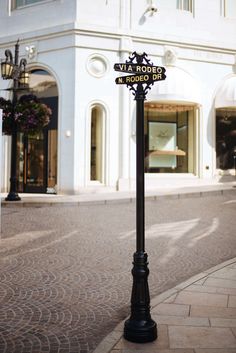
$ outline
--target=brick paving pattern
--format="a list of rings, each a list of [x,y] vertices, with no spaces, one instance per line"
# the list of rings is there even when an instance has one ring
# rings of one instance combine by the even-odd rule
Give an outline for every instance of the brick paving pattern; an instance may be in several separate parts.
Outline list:
[[[94,353],[185,353],[236,353],[236,304],[235,300],[236,296],[236,258],[233,258],[195,276],[165,292],[158,296],[153,300],[152,317],[158,324],[158,339],[152,342],[144,344],[131,343],[123,338],[121,329],[122,323],[118,325],[112,333],[108,335],[96,349]]]
[[[115,203],[111,202],[105,205],[88,204],[77,207],[46,207],[2,208],[2,236],[0,251],[0,353],[85,353],[92,352],[103,337],[113,329],[115,325],[129,314],[131,280],[132,255],[135,249],[135,203]],[[146,249],[149,256],[150,268],[149,286],[152,297],[170,288],[195,274],[223,261],[236,256],[235,220],[235,194],[228,195],[152,201],[146,202]],[[178,300],[185,302],[188,298],[179,296]],[[223,298],[219,298],[218,305],[222,305]]]

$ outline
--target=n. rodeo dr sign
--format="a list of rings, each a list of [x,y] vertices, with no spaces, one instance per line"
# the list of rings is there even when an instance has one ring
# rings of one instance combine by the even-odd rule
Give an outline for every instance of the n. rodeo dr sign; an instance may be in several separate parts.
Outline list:
[[[163,80],[166,78],[165,73],[165,68],[163,67],[151,65],[142,64],[124,63],[118,63],[114,65],[114,70],[116,71],[128,73],[133,74],[137,74],[135,75],[131,75],[127,76],[119,77],[115,80],[116,84],[129,84],[127,85],[138,83],[145,83],[149,84],[156,81]]]
[[[151,73],[153,74],[148,74],[142,75],[144,74],[138,75],[132,75],[120,77],[116,78],[115,82],[117,83],[115,84],[125,84],[146,83],[150,83],[161,80],[164,80],[166,76],[163,74],[155,74]]]

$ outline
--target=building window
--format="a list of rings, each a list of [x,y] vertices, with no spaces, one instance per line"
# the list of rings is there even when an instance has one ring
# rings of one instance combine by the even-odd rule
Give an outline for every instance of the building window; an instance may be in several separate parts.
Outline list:
[[[189,106],[176,105],[154,104],[150,103],[145,105],[145,173],[194,173],[194,160],[195,142],[194,119],[194,108]]]
[[[226,170],[235,169],[236,147],[236,110],[222,109],[216,109],[216,169]]]
[[[36,3],[46,1],[44,0],[14,0],[13,3],[13,8],[17,8],[29,5]]]
[[[177,0],[177,9],[182,10],[183,10],[187,11],[192,12],[192,0]]]
[[[104,173],[103,169],[104,161],[104,118],[103,110],[99,106],[95,106],[91,112],[91,138],[90,161],[90,181],[98,181],[103,183],[104,179]]]
[[[234,18],[236,17],[236,1],[234,0],[224,0],[224,15],[225,17]]]

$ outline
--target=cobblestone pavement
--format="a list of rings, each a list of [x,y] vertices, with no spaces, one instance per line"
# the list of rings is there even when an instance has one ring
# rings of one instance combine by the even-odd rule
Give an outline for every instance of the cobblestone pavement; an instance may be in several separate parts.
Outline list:
[[[0,353],[83,353],[92,352],[105,335],[111,331],[117,324],[129,314],[131,280],[132,255],[135,250],[135,204],[121,201],[104,205],[90,204],[77,207],[42,207],[2,208],[2,234],[0,253]],[[149,284],[152,297],[172,287],[193,275],[224,261],[236,256],[235,216],[236,204],[236,192],[226,195],[174,199],[160,199],[146,202],[146,250],[149,256],[150,268]]]

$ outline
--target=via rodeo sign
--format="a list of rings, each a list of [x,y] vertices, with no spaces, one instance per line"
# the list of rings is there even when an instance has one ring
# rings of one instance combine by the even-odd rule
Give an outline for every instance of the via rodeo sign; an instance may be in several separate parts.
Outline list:
[[[151,83],[156,81],[163,80],[166,78],[165,74],[165,68],[163,67],[150,65],[140,64],[123,64],[119,63],[114,65],[115,72],[116,71],[118,71],[133,74],[135,73],[137,75],[131,75],[127,76],[119,77],[115,80],[116,84],[126,84],[128,85],[138,83],[144,83],[151,84]]]

